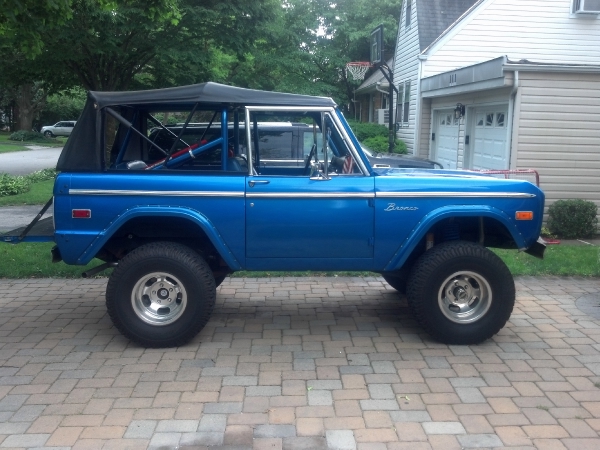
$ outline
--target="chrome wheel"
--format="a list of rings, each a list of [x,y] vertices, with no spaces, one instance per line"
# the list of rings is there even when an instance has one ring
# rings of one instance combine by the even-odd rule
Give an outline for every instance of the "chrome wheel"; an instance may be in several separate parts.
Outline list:
[[[492,291],[487,280],[477,273],[466,271],[461,271],[453,274],[444,281],[441,286],[438,295],[438,303],[441,310],[445,317],[454,322],[462,324],[471,323],[480,319],[490,308],[492,301]]]
[[[187,293],[183,285],[178,278],[168,273],[154,272],[146,275],[139,280],[135,285],[131,295],[131,302],[134,312],[140,319],[149,324],[157,326],[161,326],[169,324],[175,321],[182,315],[186,308],[187,304]]]

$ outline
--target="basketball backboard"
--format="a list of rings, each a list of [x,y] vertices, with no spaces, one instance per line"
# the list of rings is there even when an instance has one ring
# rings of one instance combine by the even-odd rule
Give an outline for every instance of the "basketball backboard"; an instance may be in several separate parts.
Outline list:
[[[370,37],[370,63],[375,66],[380,65],[383,61],[383,24],[381,24],[372,31]]]

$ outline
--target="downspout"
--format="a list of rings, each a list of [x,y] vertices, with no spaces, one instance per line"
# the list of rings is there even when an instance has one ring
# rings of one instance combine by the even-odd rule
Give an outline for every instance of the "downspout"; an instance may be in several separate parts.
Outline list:
[[[422,73],[422,68],[423,62],[427,60],[427,55],[422,55],[422,54],[418,56],[418,71],[416,83],[416,91],[415,114],[415,120],[414,143],[413,154],[419,156],[420,156],[420,138],[421,134],[420,131],[422,124],[422,100],[420,96],[420,84]],[[428,150],[427,158],[431,158],[431,146]],[[430,128],[432,123],[432,120],[430,120]],[[431,136],[431,129],[429,134]]]
[[[509,169],[511,169],[513,165],[513,160],[512,162],[513,154],[513,141],[514,119],[514,115],[516,99],[517,94],[519,86],[519,71],[515,69],[513,79],[513,87],[510,95],[509,102],[509,116],[510,120],[508,126],[508,142],[507,144],[509,148],[508,157],[509,155]]]

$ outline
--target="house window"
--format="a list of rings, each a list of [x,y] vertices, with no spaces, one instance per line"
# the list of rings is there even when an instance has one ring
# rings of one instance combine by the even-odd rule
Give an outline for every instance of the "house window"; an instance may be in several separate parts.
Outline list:
[[[381,102],[381,109],[387,109],[388,107],[388,95],[382,93]]]
[[[405,16],[405,30],[409,30],[411,27],[412,6],[412,0],[408,0],[406,3]]]
[[[404,124],[408,125],[409,119],[410,92],[411,82],[410,80],[404,83],[403,95],[402,116],[402,120]]]
[[[397,98],[396,113],[396,122],[397,126],[408,126],[409,118],[410,92],[411,81],[409,80],[399,84],[399,90]]]

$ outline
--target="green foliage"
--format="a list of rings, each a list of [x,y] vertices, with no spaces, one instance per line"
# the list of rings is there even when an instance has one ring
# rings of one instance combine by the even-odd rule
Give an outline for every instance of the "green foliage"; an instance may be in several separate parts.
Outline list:
[[[49,180],[31,184],[30,188],[27,192],[20,194],[8,196],[0,196],[0,206],[38,205],[45,204],[52,195],[54,184],[54,180]]]
[[[355,120],[349,120],[348,123],[359,141],[368,148],[376,152],[385,153],[389,152],[389,130],[386,126],[374,123],[353,121]],[[394,153],[406,154],[407,152],[406,144],[401,140],[397,139],[394,133],[395,142],[394,147]]]
[[[552,239],[556,238],[556,235],[553,234],[548,227],[544,226],[541,229],[540,235],[547,238]]]
[[[56,170],[52,168],[46,168],[48,169],[43,169],[32,173],[26,176],[31,183],[37,183],[48,180],[51,180],[55,178],[57,174]]]
[[[562,238],[570,239],[579,238],[585,238],[594,236],[597,232],[598,219],[597,218],[597,207],[593,202],[580,199],[572,199],[568,200],[560,200],[552,204],[549,208],[548,212],[549,216],[548,221],[548,226],[551,232]]]
[[[368,138],[361,142],[363,143],[366,147],[376,152],[383,153],[389,153],[389,136],[383,136],[379,135],[377,136]],[[393,153],[406,154],[407,150],[406,144],[401,140],[395,138]]]
[[[81,277],[81,273],[102,264],[102,260],[94,259],[86,266],[72,265],[68,265],[62,262],[58,263],[52,263],[51,250],[54,245],[53,241],[48,243],[21,243],[17,245],[9,245],[5,244],[0,247],[0,257],[4,263],[0,265],[0,278],[77,278]],[[110,270],[99,273],[98,276],[106,276],[110,274]]]
[[[0,175],[0,197],[20,194],[28,191],[30,186],[30,182],[26,177],[20,176],[14,176],[4,173]]]
[[[53,142],[42,134],[38,132],[21,130],[15,132],[10,135],[8,139],[14,141],[18,141],[39,142],[43,143],[48,142]]]
[[[362,142],[370,138],[378,137],[379,136],[388,137],[388,129],[386,126],[374,123],[366,122],[360,122],[352,120],[347,120],[358,140]]]
[[[511,272],[515,276],[572,276],[595,277],[600,276],[600,255],[598,247],[590,246],[566,245],[562,244],[560,245],[551,245],[546,248],[543,260],[531,256],[523,252],[518,252],[514,250],[492,249],[506,264]]]
[[[54,179],[56,176],[56,171],[53,169],[44,169],[25,176],[15,176],[4,173],[0,175],[0,197],[13,196],[25,193],[29,191],[32,184]]]
[[[40,114],[36,123],[42,126],[56,123],[62,120],[77,120],[80,115],[85,103],[86,97],[86,92],[81,88],[72,88],[56,94],[50,95],[47,99],[44,109]]]

